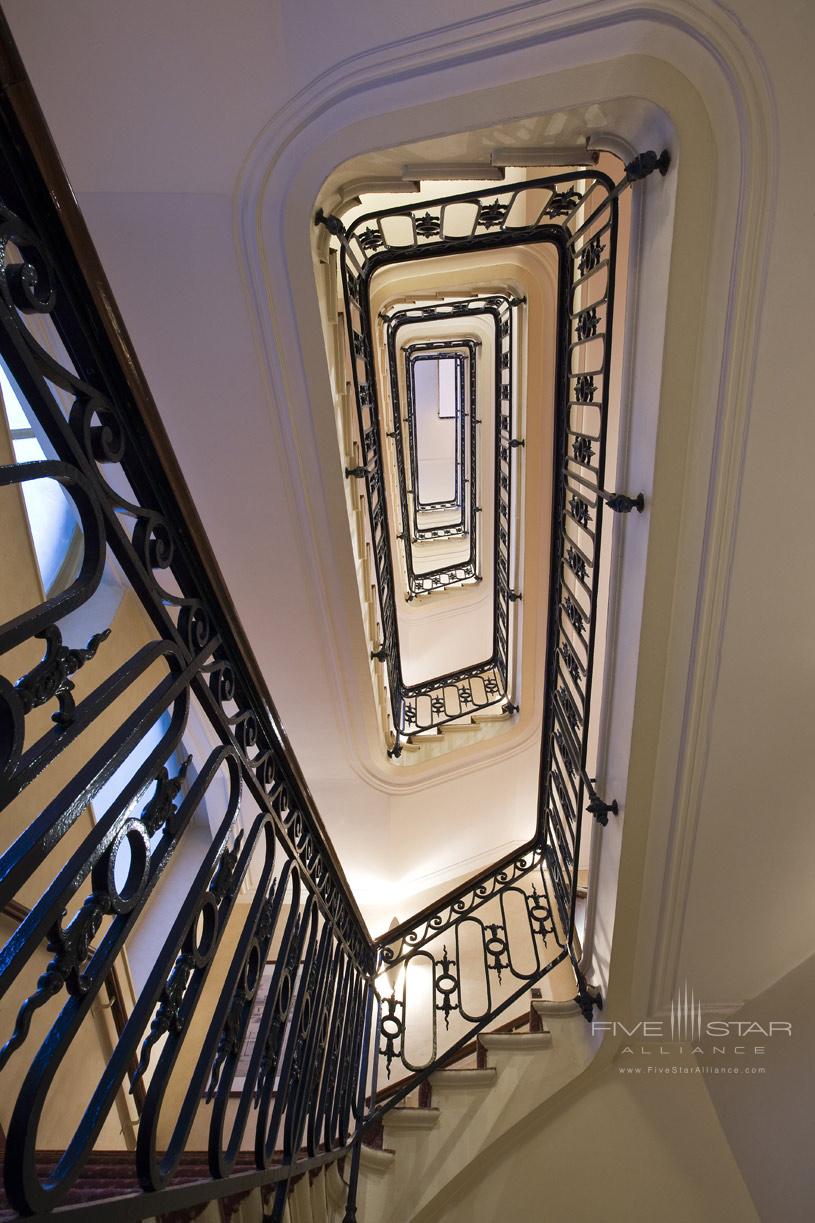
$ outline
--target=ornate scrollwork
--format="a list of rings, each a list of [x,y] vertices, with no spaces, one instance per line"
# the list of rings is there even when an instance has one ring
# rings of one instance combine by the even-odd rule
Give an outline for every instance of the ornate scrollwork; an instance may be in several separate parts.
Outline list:
[[[585,559],[577,551],[574,547],[570,545],[566,552],[565,561],[580,581],[585,581],[587,571]]]
[[[584,630],[584,621],[580,610],[569,593],[563,604],[563,609],[567,615],[570,622],[581,635]]]
[[[24,314],[47,314],[54,310],[57,299],[55,278],[37,237],[19,218],[5,208],[0,208],[0,288],[8,304]],[[23,262],[18,262],[10,256],[9,248],[13,244],[23,256]]]
[[[440,233],[441,225],[440,219],[432,215],[426,211],[423,216],[415,219],[415,227],[417,234],[424,238],[431,238],[436,236]]]
[[[110,628],[92,636],[84,648],[65,647],[58,625],[50,625],[35,636],[46,641],[46,652],[42,661],[16,683],[15,688],[25,713],[56,698],[59,705],[58,712],[52,715],[52,720],[60,727],[68,727],[75,717],[75,702],[72,695],[75,686],[69,678],[94,657],[99,647],[110,635]]]
[[[383,1014],[380,1020],[379,1030],[382,1040],[380,1046],[380,1054],[386,1058],[386,1076],[390,1077],[392,1062],[401,1052],[404,1029],[404,1008],[402,1003],[392,996],[382,1000]]]
[[[54,954],[45,971],[38,979],[36,991],[24,1000],[19,1009],[13,1032],[0,1051],[0,1071],[4,1068],[12,1053],[23,1044],[29,1032],[34,1013],[65,988],[73,995],[79,996],[86,991],[80,970],[89,956],[92,940],[102,922],[104,916],[112,911],[110,898],[93,892],[66,928],[58,920],[49,931],[46,947]]]
[[[550,218],[565,217],[571,214],[581,198],[580,194],[573,186],[561,191],[553,190],[550,198],[544,209],[544,214]]]
[[[589,504],[582,498],[573,493],[569,501],[571,515],[578,524],[583,527],[587,527],[589,522]]]
[[[379,230],[368,227],[356,236],[360,246],[366,253],[376,251],[385,245],[385,240]]]
[[[596,307],[592,306],[581,312],[578,319],[576,327],[577,338],[582,341],[595,337],[597,333],[599,325],[599,319]]]
[[[130,1077],[130,1093],[134,1092],[136,1084],[143,1076],[150,1062],[150,1051],[162,1036],[169,1032],[178,1033],[182,1029],[181,1008],[191,974],[195,966],[195,961],[191,953],[184,951],[178,957],[168,980],[164,987],[156,1014],[151,1023],[149,1032],[142,1044],[138,1062]]]
[[[585,374],[580,374],[575,379],[574,393],[575,399],[578,403],[585,404],[592,402],[597,389],[594,379],[591,375]]]
[[[118,415],[112,404],[96,394],[77,397],[72,406],[69,417],[69,422],[85,453],[89,458],[99,463],[121,463],[126,454],[126,440],[125,433]]]
[[[435,961],[436,968],[435,979],[435,991],[441,997],[441,1002],[435,1002],[435,1009],[444,1013],[445,1028],[449,1029],[449,1017],[452,1012],[459,1009],[459,1004],[455,1000],[459,987],[457,975],[452,972],[458,962],[448,956],[447,948],[444,944],[441,958]]]
[[[156,789],[152,797],[143,809],[140,818],[150,838],[163,826],[171,828],[172,818],[176,813],[175,801],[181,790],[188,769],[192,761],[192,755],[187,755],[175,776],[170,777],[167,767],[163,765],[158,774]]]
[[[478,225],[489,228],[501,225],[507,215],[508,209],[507,205],[499,203],[497,200],[480,206],[477,221]]]
[[[572,449],[573,455],[576,461],[585,466],[589,464],[594,456],[594,451],[590,439],[583,435],[575,437],[572,443]]]
[[[595,236],[586,243],[581,252],[578,261],[579,270],[582,274],[586,274],[592,271],[599,265],[602,252],[604,248],[599,237]]]

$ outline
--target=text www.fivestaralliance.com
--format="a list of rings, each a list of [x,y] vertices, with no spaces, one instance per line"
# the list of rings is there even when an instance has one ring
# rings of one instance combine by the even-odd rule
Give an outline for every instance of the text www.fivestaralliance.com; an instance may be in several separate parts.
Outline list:
[[[617,1068],[620,1074],[637,1075],[718,1075],[726,1074],[735,1075],[762,1075],[766,1073],[766,1067],[712,1066],[652,1066],[621,1066]]]

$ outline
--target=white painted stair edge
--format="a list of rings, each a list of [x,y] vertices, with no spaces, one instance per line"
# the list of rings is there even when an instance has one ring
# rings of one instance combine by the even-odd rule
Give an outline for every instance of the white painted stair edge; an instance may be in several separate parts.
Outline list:
[[[439,1108],[403,1107],[397,1106],[389,1111],[383,1118],[383,1124],[386,1132],[398,1130],[426,1130],[433,1129],[439,1124],[440,1112]]]
[[[479,1042],[485,1049],[495,1051],[499,1050],[520,1053],[529,1052],[551,1048],[553,1043],[551,1030],[547,1028],[538,1033],[511,1032],[505,1033],[482,1033],[479,1037]]]

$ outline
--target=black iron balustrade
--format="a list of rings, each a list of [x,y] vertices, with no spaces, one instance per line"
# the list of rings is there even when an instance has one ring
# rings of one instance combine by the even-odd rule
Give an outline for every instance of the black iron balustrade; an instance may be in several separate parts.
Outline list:
[[[425,351],[436,352],[438,345],[413,344],[405,347],[407,430],[411,488],[407,485],[400,399],[393,400],[394,440],[402,526],[403,547],[409,596],[431,592],[478,577],[478,517],[476,511],[478,491],[477,460],[477,420],[476,407],[477,376],[475,363],[477,348],[473,341],[461,341],[458,347],[465,349],[469,391],[466,408],[463,390],[465,364],[463,358],[459,367],[462,387],[460,435],[456,439],[456,464],[460,471],[456,502],[458,517],[452,522],[447,518],[441,525],[434,514],[429,525],[421,525],[419,513],[429,510],[439,511],[450,507],[442,503],[419,504],[416,497],[418,478],[414,374],[417,361],[424,359]],[[414,562],[414,543],[444,539],[462,538],[467,540],[467,555],[443,565],[417,572]],[[392,370],[391,377],[392,394],[398,395],[398,378]],[[465,451],[465,432],[468,444]],[[450,352],[452,347],[440,350]]]
[[[443,1063],[453,1058],[477,1035],[517,1003],[548,974],[569,959],[568,941],[554,902],[543,847],[536,843],[514,854],[378,940],[380,956],[377,983],[379,1055],[389,1079],[394,1066],[409,1073],[378,1111],[392,1107]]]
[[[581,972],[575,945],[575,909],[583,811],[605,824],[617,805],[600,797],[589,774],[589,734],[597,608],[601,597],[599,567],[604,505],[617,512],[643,508],[643,499],[605,490],[605,453],[608,424],[619,197],[630,185],[669,168],[670,154],[648,151],[634,158],[617,184],[603,172],[589,168],[365,214],[347,229],[335,218],[316,217],[338,239],[348,326],[365,340],[354,374],[360,432],[368,444],[364,447],[366,482],[375,482],[381,454],[376,388],[371,353],[370,284],[376,269],[413,260],[529,243],[551,242],[559,262],[555,446],[547,661],[538,830],[532,845],[541,847],[558,919],[578,980],[580,1001],[589,1015],[594,1001]],[[388,602],[389,543],[384,505],[384,528],[377,557],[380,604]],[[384,643],[391,664],[398,665],[398,635]],[[410,223],[411,240],[404,242],[405,219]],[[509,437],[506,447],[507,459],[517,439]]]
[[[418,514],[455,509],[459,514],[458,526],[464,531],[465,439],[465,418],[471,414],[465,406],[465,391],[464,356],[451,348],[440,348],[438,343],[409,345],[404,349],[406,370],[406,396],[411,492],[414,510],[413,519],[413,532],[415,537],[422,538],[422,531],[417,522]],[[454,486],[451,498],[436,500],[423,500],[416,413],[416,370],[424,363],[448,360],[454,363],[455,398],[453,417],[455,428],[452,468]]]
[[[482,315],[492,319],[494,330],[494,456],[493,645],[491,656],[459,671],[431,678],[420,684],[408,685],[403,681],[395,609],[396,602],[393,563],[387,535],[388,519],[378,442],[380,426],[376,400],[366,392],[358,402],[358,421],[364,446],[361,473],[366,479],[381,619],[393,625],[390,637],[385,633],[377,655],[386,667],[397,739],[393,754],[400,754],[400,738],[434,728],[508,700],[512,681],[510,672],[511,576],[513,437],[513,313],[522,301],[496,294],[402,309],[382,318],[386,331],[397,473],[407,470],[398,379],[397,342],[400,329],[416,322],[448,323]],[[416,575],[409,541],[410,506],[404,479],[398,482],[405,554],[411,593],[441,588],[452,583],[442,570]],[[480,528],[474,527],[469,558],[452,567],[452,576],[459,582],[478,577],[475,549]],[[476,523],[479,512],[476,481],[470,480],[469,520]],[[471,450],[478,446],[475,437],[478,418],[471,412]],[[476,393],[471,372],[471,402]]]
[[[47,480],[62,488],[80,536],[79,560],[64,589],[25,601],[31,575],[4,573],[5,622],[0,629],[0,803],[7,831],[0,855],[0,908],[19,922],[0,950],[0,995],[13,1004],[0,1051],[10,1111],[3,1165],[7,1198],[21,1214],[44,1214],[60,1204],[81,1219],[152,1216],[258,1186],[273,1189],[272,1218],[280,1218],[291,1177],[347,1154],[362,1130],[376,956],[255,665],[236,635],[234,617],[199,551],[131,386],[132,370],[120,365],[63,227],[66,214],[78,225],[66,187],[57,208],[4,93],[0,99],[0,357],[45,458],[0,466],[4,514],[22,512],[21,492]],[[104,1207],[72,1198],[108,1118],[129,1091],[141,1104],[131,1173],[133,1196]],[[99,1072],[82,1054],[102,986],[121,966],[137,938],[149,937],[151,958]],[[80,1106],[61,1155],[46,1168],[39,1160],[43,1116],[53,1116],[63,1063],[73,1072],[72,1095]],[[262,973],[274,945],[276,960],[235,1104],[236,1071]],[[119,584],[142,637],[100,618],[106,602],[96,597],[108,576]],[[202,1166],[195,1183],[178,1174],[194,1122],[208,1107]],[[155,900],[169,886],[174,896],[170,918]],[[251,1164],[237,1160],[246,1135],[251,1135]],[[218,979],[217,992],[201,1013],[207,983]],[[200,846],[203,812],[214,830]],[[252,877],[248,904],[239,894]]]

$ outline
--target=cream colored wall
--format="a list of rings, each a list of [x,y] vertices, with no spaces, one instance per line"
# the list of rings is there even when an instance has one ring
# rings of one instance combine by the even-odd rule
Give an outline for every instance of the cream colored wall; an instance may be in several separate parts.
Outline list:
[[[560,1098],[531,1115],[472,1164],[435,1201],[415,1215],[413,1223],[480,1223],[500,1219],[529,1223],[539,1219],[585,1223],[601,1218],[613,1223],[706,1223],[726,1219],[735,1223],[759,1223],[760,1219],[720,1125],[701,1077],[631,1083],[612,1066],[565,1091]],[[785,1215],[767,1216],[780,1221]]]

